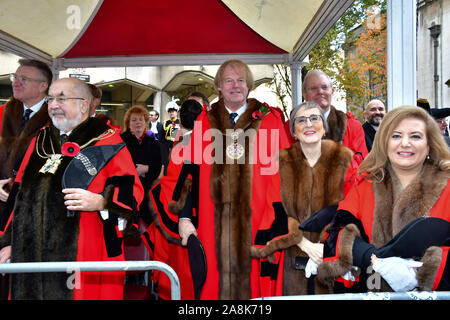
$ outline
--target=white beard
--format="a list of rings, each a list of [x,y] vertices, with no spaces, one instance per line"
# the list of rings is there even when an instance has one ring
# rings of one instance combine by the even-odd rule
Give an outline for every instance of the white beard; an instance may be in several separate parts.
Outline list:
[[[81,107],[75,119],[70,120],[64,117],[63,119],[58,118],[54,117],[54,115],[59,113],[60,112],[51,113],[51,119],[54,126],[58,129],[64,132],[69,132],[71,131],[80,124],[83,120],[83,115],[81,112]]]

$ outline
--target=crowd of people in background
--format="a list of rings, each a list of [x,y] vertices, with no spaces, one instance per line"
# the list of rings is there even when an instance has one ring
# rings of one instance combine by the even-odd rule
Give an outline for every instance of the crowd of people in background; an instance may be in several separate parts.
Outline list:
[[[138,105],[131,106],[125,114],[121,128],[115,120],[95,111],[101,102],[102,91],[94,85],[70,77],[53,81],[52,72],[46,64],[36,60],[21,59],[17,71],[11,75],[13,95],[1,108],[0,147],[0,262],[89,261],[114,261],[127,259],[126,238],[138,241],[152,260],[166,262],[179,276],[182,299],[248,299],[261,297],[375,291],[450,290],[449,252],[450,244],[450,142],[447,119],[450,115],[450,108],[431,108],[427,100],[419,99],[416,106],[398,106],[388,112],[382,100],[373,99],[364,106],[363,125],[353,114],[336,109],[332,104],[334,91],[332,79],[322,70],[310,70],[303,79],[303,103],[293,107],[288,120],[281,109],[248,96],[255,84],[249,66],[239,60],[225,61],[218,70],[213,83],[220,99],[211,105],[204,93],[193,92],[180,104],[175,96],[164,106],[169,118],[160,123],[158,111]],[[1,277],[0,296],[15,299],[124,299],[125,271],[82,273],[73,286],[68,285],[67,275],[17,274]],[[158,299],[170,299],[170,282],[162,272],[154,271],[151,278]]]

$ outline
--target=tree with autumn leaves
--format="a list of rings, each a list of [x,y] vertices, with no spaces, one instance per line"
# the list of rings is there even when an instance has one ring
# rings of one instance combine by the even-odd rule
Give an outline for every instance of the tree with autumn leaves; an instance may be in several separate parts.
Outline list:
[[[386,67],[387,63],[386,32],[386,13],[371,15],[360,25],[361,32],[355,40],[347,44],[347,54],[336,78],[342,85],[346,93],[346,98],[348,110],[358,116],[361,116],[365,105],[371,100],[376,98],[386,102],[387,92],[387,71]]]
[[[380,98],[386,103],[387,90],[386,77],[387,64],[386,23],[386,0],[355,0],[353,4],[315,46],[309,55],[309,63],[301,70],[304,76],[308,70],[317,69],[322,70],[335,80],[334,85],[335,89],[346,92],[347,110],[353,113],[361,120],[365,104],[373,98]],[[291,98],[291,82],[289,65],[274,65],[275,76],[271,84],[281,103],[287,116],[287,100]],[[343,51],[351,52],[344,56]]]

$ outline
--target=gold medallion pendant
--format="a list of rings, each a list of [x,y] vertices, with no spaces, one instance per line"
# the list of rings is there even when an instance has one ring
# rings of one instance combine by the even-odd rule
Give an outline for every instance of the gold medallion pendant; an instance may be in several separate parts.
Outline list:
[[[39,172],[42,173],[46,173],[48,172],[52,174],[56,174],[55,173],[61,163],[61,158],[64,156],[61,154],[54,154],[49,158],[47,159],[45,163],[41,168]]]
[[[245,149],[243,145],[239,144],[238,141],[239,133],[235,132],[234,131],[231,135],[232,140],[233,140],[231,144],[226,147],[226,153],[229,158],[236,160],[240,159],[244,154],[245,153]]]

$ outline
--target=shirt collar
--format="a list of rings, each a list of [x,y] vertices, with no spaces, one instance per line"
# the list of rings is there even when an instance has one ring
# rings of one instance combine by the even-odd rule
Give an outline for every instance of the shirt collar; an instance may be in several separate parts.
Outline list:
[[[37,112],[38,112],[44,103],[45,102],[45,98],[44,98],[36,104],[30,107],[25,106],[25,104],[23,104],[24,110],[25,111],[27,109],[31,109],[33,111],[30,116],[32,116]]]
[[[327,119],[330,113],[331,109],[330,107],[327,112],[324,113],[325,122],[326,120],[327,122]]]
[[[235,118],[235,122],[237,122],[238,118],[244,113],[247,107],[247,103],[244,104],[244,105],[237,110],[235,111],[230,110],[225,104],[225,107],[226,109],[230,114],[233,113],[233,112],[238,114]]]

